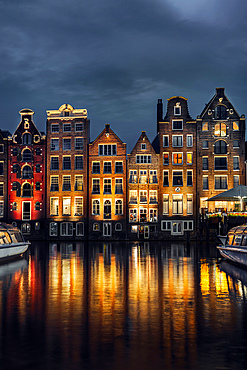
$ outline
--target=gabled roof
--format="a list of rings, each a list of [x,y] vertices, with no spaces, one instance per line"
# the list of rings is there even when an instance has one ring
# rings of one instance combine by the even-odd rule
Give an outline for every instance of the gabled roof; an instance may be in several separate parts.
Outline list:
[[[157,154],[154,149],[147,136],[145,131],[142,131],[141,135],[140,136],[132,150],[130,154],[129,153],[130,157],[135,150],[136,152],[136,148],[140,142],[144,142],[149,145],[148,146],[148,147],[146,151],[148,152],[148,151],[154,154]]]
[[[114,131],[110,128],[110,124],[105,124],[105,128],[102,131],[94,140],[90,142],[90,145],[92,145],[97,141],[98,141],[101,136],[105,133],[106,134],[108,133],[114,135],[121,143],[126,145],[126,143],[124,143]]]
[[[43,136],[40,132],[39,130],[33,121],[32,117],[34,113],[35,112],[30,109],[26,108],[19,111],[19,112],[21,116],[21,120],[14,132],[12,136],[13,138],[14,136],[18,130],[20,126],[23,122],[24,117],[26,116],[30,116],[30,122],[32,123],[38,134],[38,135]]]
[[[233,109],[234,113],[239,117],[239,115],[235,108],[234,108],[232,104],[227,97],[224,92],[225,88],[216,88],[216,92],[215,94],[209,102],[209,103],[206,104],[205,107],[199,117],[202,119],[203,119],[205,115],[208,111],[209,110],[215,107],[215,105],[221,104],[227,106],[228,109]]]

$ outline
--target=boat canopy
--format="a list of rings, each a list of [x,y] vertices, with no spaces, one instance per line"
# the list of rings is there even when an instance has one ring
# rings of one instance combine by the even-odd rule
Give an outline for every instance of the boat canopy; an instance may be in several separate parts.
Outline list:
[[[247,224],[245,224],[243,225],[234,227],[229,230],[228,234],[247,234]]]

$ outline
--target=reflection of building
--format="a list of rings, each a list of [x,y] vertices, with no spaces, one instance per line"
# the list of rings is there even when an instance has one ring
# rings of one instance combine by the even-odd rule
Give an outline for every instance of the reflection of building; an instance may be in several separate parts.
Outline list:
[[[148,239],[153,237],[157,237],[158,219],[158,183],[159,159],[150,142],[145,132],[143,131],[132,151],[128,156],[127,166],[128,170],[128,177],[127,181],[128,185],[127,199],[128,207],[128,215],[129,227],[128,225],[129,238],[133,239],[140,238]]]
[[[199,196],[198,203],[198,207],[202,211],[205,209],[234,209],[234,205],[227,202],[214,202],[206,203],[207,199],[240,184],[245,184],[245,166],[244,162],[245,154],[245,119],[244,114],[240,117],[224,93],[224,88],[217,88],[216,93],[197,119],[197,180],[197,188]]]
[[[8,156],[9,160],[9,183],[8,222],[16,222],[24,234],[30,234],[33,230],[37,236],[44,236],[45,204],[45,192],[46,188],[45,183],[45,148],[46,138],[44,133],[40,133],[33,121],[33,116],[34,112],[30,109],[24,109],[20,111],[21,120],[12,137],[9,138]]]
[[[76,237],[82,237],[85,235],[87,215],[87,145],[89,140],[90,128],[90,122],[87,118],[87,109],[75,109],[70,105],[64,104],[57,110],[51,110],[47,111],[47,209],[46,211],[49,236],[56,237],[63,236]]]
[[[89,164],[88,168],[89,184],[88,209],[89,215],[89,239],[107,237],[111,237],[119,239],[126,237],[126,148],[126,144],[121,141],[111,128],[109,124],[106,124],[104,129],[94,141],[89,144]]]
[[[159,196],[159,214],[161,235],[167,236],[172,235],[182,235],[187,231],[192,232],[195,230],[196,208],[196,122],[190,116],[188,110],[187,99],[177,96],[168,99],[166,116],[163,119],[163,105],[162,100],[158,100],[157,111],[157,136],[154,142],[156,149],[160,154],[160,167]]]

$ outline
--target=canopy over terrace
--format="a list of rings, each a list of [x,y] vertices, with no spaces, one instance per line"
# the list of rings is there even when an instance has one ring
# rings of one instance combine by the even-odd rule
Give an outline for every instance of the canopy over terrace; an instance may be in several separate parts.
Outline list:
[[[243,185],[238,185],[233,188],[226,191],[210,198],[206,200],[209,201],[235,201],[233,202],[239,201],[241,205],[241,212],[243,209],[243,201],[246,200],[247,202],[247,186]]]

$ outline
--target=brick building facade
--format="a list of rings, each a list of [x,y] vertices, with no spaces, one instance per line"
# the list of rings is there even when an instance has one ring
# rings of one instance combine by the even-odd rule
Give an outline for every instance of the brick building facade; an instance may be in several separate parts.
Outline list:
[[[114,133],[109,124],[106,124],[104,129],[93,142],[89,144],[89,157],[88,172],[89,180],[88,207],[89,239],[100,239],[104,238],[125,239],[126,237],[126,148],[126,144],[122,142],[120,138]]]
[[[87,151],[90,134],[90,122],[87,117],[87,109],[74,109],[70,104],[64,104],[57,110],[47,110],[47,204],[46,211],[47,227],[46,232],[48,236],[58,238],[62,237],[86,238],[87,224],[87,156]]]

